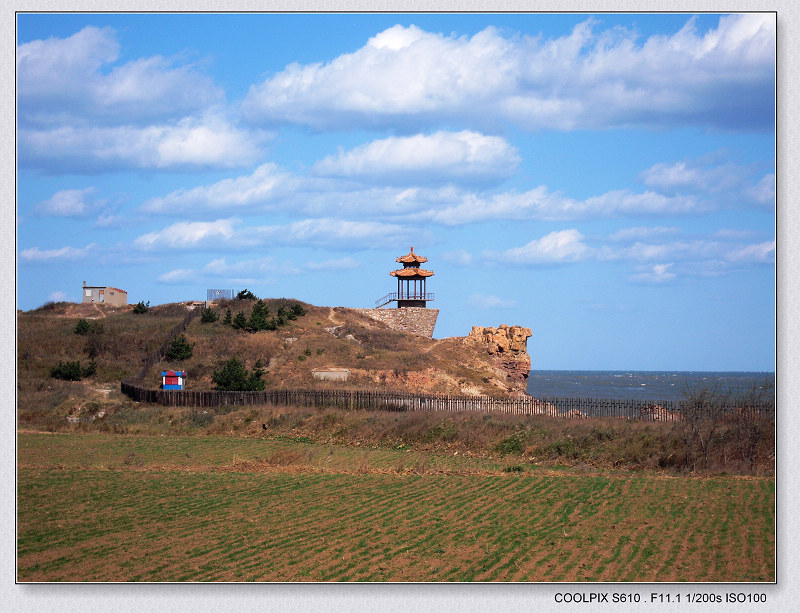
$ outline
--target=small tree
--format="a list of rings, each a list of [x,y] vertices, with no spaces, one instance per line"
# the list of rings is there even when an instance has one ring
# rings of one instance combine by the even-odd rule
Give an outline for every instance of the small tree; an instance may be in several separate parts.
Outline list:
[[[223,323],[226,325],[232,325],[232,313],[230,308],[229,307],[226,311],[225,318],[224,316]]]
[[[188,359],[192,357],[194,344],[190,344],[184,335],[180,335],[172,340],[165,353],[164,358],[169,361],[180,361]]]
[[[74,328],[74,333],[77,335],[85,335],[89,333],[91,326],[89,322],[85,319],[79,319]]]
[[[269,309],[262,300],[258,300],[253,306],[249,321],[247,327],[253,331],[266,330],[267,328],[267,317],[269,313]]]
[[[210,308],[204,308],[201,314],[201,323],[211,323],[215,322],[220,318],[217,312]]]
[[[138,314],[143,314],[148,312],[149,308],[150,302],[144,303],[143,301],[139,301],[133,308],[133,313]]]
[[[216,385],[218,390],[233,391],[256,391],[263,390],[265,386],[265,382],[261,378],[263,371],[257,368],[252,373],[248,373],[246,367],[236,358],[232,358],[223,365],[221,369],[214,372],[212,376],[212,380]]]
[[[233,329],[245,329],[247,326],[247,319],[243,312],[238,312],[233,319],[232,324]]]

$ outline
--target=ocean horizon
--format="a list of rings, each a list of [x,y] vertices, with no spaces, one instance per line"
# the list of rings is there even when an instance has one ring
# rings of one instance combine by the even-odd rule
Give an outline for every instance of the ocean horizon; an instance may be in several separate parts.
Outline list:
[[[774,394],[775,372],[732,371],[728,372],[708,371],[644,371],[622,370],[531,370],[526,392],[533,397],[564,397],[655,400],[679,400],[692,390],[704,385],[722,392],[740,394],[755,388],[771,386]]]

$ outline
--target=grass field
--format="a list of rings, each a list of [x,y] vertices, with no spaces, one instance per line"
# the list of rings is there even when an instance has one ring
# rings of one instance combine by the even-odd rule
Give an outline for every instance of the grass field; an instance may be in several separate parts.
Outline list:
[[[312,443],[303,437],[137,436],[20,433],[18,437],[17,580],[22,581],[574,581],[774,581],[774,482],[773,478],[668,476],[653,472],[541,468],[446,453]]]

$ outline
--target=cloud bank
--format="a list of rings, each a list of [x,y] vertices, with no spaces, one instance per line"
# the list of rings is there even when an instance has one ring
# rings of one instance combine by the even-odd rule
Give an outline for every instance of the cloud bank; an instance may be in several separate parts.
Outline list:
[[[452,118],[479,129],[489,122],[508,122],[524,130],[567,130],[641,126],[654,128],[699,125],[731,130],[770,129],[774,124],[775,15],[741,14],[721,17],[717,28],[700,33],[693,19],[672,36],[653,36],[641,42],[636,32],[619,28],[603,30],[591,19],[576,26],[569,35],[554,39],[506,34],[491,26],[471,37],[438,35],[415,26],[396,25],[374,36],[362,48],[323,64],[292,64],[260,84],[252,86],[242,106],[246,118],[256,124],[295,123],[326,130],[368,125],[375,127],[402,126],[414,130]]]

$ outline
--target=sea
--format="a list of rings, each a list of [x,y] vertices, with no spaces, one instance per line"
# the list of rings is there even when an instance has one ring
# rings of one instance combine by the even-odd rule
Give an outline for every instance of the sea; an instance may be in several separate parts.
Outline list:
[[[535,370],[530,372],[527,389],[529,395],[540,398],[569,397],[578,398],[630,399],[653,400],[680,400],[688,391],[704,386],[722,392],[729,392],[736,395],[758,387],[771,388],[774,395],[775,372],[710,372],[688,371],[592,371],[570,370]]]

